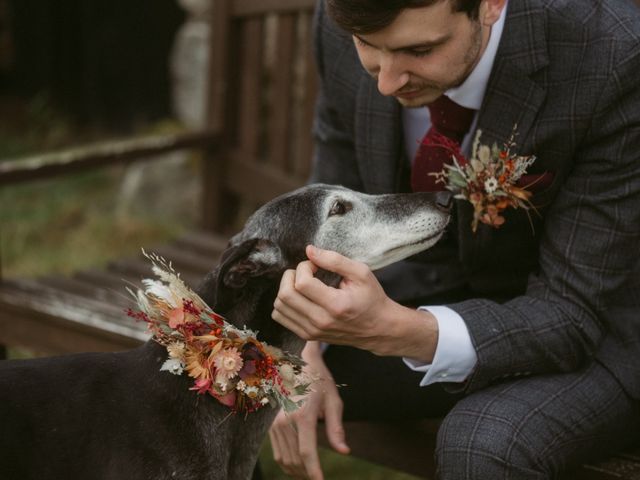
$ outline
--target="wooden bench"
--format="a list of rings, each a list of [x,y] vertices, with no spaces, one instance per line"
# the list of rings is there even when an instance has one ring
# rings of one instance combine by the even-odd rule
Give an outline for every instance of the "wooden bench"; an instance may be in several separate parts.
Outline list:
[[[256,207],[277,195],[302,185],[308,176],[312,145],[310,133],[316,82],[310,62],[310,22],[314,0],[217,0],[212,17],[212,29],[209,121],[205,131],[133,139],[91,146],[77,150],[42,155],[15,163],[0,162],[0,187],[124,163],[150,161],[165,152],[195,148],[202,152],[201,174],[203,189],[201,231],[189,233],[167,245],[144,246],[170,260],[188,283],[194,285],[215,264],[231,233],[238,229],[243,219]],[[131,321],[123,312],[130,304],[123,293],[125,282],[137,283],[150,274],[147,261],[140,257],[113,260],[103,269],[88,269],[69,276],[52,275],[36,279],[0,278],[0,346],[22,346],[44,355],[89,351],[112,351],[134,347],[148,338],[142,326]],[[427,478],[433,474],[433,450],[438,423],[433,420],[406,424],[348,423],[346,428],[353,455],[401,471]],[[639,452],[617,455],[604,463],[583,466],[578,472],[566,475],[565,479],[640,479],[640,456]],[[320,427],[321,444],[327,444]]]

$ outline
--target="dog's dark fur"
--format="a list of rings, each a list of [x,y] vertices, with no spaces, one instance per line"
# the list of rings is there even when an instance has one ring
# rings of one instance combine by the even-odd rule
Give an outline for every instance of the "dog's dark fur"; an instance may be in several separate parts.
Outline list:
[[[268,407],[246,417],[229,415],[230,410],[212,398],[188,390],[192,383],[188,375],[176,376],[158,370],[168,355],[164,347],[150,341],[138,349],[119,353],[89,353],[50,358],[0,362],[0,478],[4,480],[83,479],[152,480],[171,479],[189,480],[250,478],[263,437],[277,412]],[[312,243],[368,262],[367,245],[356,236],[361,235],[369,243],[376,241],[367,230],[352,235],[344,228],[367,221],[373,230],[376,222],[420,217],[421,225],[411,225],[406,245],[389,245],[390,261],[397,260],[399,248],[404,256],[429,247],[440,237],[448,218],[447,210],[450,199],[447,195],[418,194],[395,197],[370,197],[336,187],[318,185],[304,188],[272,201],[253,215],[241,233],[232,239],[218,267],[206,277],[197,293],[232,323],[257,330],[261,340],[297,353],[304,343],[272,320],[270,316],[282,272],[305,259],[304,247]],[[421,229],[422,240],[411,237]],[[378,259],[369,263],[382,266]],[[354,215],[354,221],[343,221]]]

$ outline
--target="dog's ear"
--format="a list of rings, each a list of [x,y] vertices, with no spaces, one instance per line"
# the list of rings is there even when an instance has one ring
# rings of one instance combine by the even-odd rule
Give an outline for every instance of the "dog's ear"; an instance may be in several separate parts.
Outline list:
[[[250,279],[259,277],[270,278],[280,274],[287,267],[281,250],[274,242],[264,239],[254,238],[243,242],[236,246],[228,248],[223,254],[217,273],[216,290],[216,308],[221,311],[235,299],[234,291],[240,289],[246,285]]]

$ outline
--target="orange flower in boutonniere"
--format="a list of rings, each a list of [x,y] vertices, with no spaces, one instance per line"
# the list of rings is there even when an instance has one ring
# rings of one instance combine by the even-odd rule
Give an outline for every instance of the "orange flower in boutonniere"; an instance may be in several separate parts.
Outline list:
[[[522,180],[533,176],[525,175],[527,169],[535,162],[536,156],[520,156],[514,153],[516,128],[501,149],[495,144],[491,147],[480,143],[481,130],[477,132],[473,146],[471,159],[463,164],[454,156],[452,165],[446,164],[443,171],[431,174],[435,176],[437,182],[442,183],[455,194],[455,198],[467,200],[473,205],[474,213],[471,227],[474,233],[480,222],[498,229],[505,221],[503,211],[510,207],[536,211],[530,200],[532,192],[528,190],[536,180],[524,185]]]

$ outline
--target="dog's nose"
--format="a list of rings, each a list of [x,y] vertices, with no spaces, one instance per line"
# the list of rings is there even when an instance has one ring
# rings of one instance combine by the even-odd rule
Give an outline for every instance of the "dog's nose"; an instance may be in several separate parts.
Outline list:
[[[445,190],[437,193],[435,202],[437,207],[442,211],[449,212],[452,206],[453,202],[453,194],[449,191]]]

